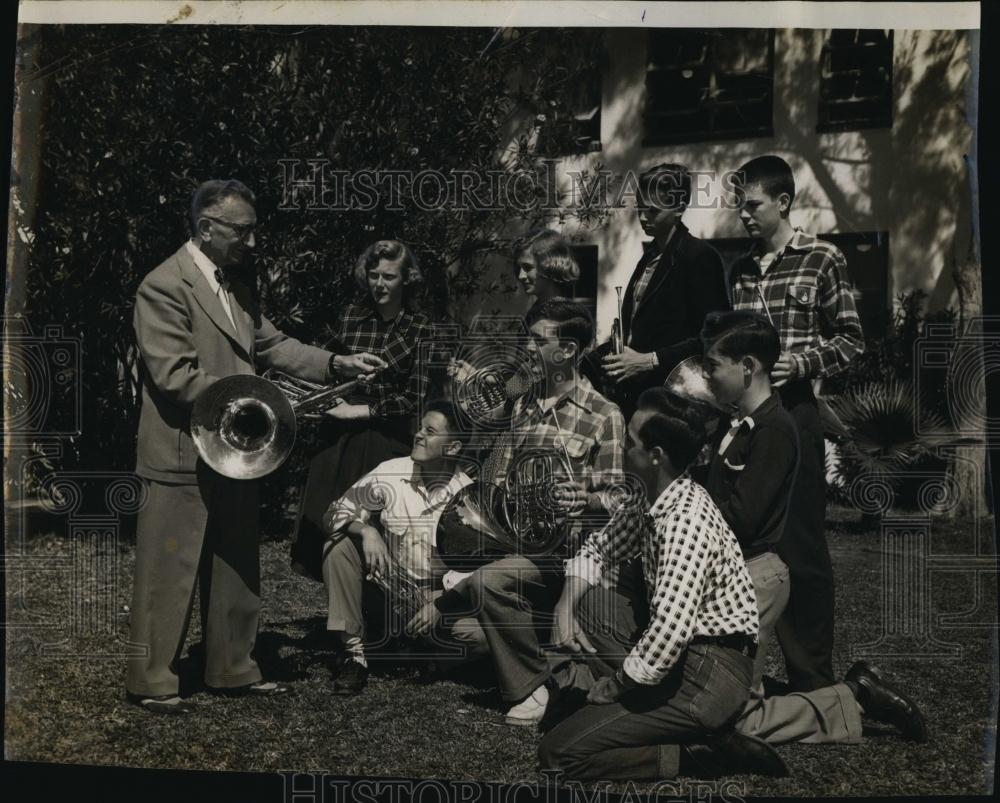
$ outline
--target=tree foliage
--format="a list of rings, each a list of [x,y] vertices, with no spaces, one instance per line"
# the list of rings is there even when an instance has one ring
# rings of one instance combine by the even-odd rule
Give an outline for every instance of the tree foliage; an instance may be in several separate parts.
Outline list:
[[[598,34],[573,31],[348,27],[302,29],[210,26],[56,26],[33,30],[40,69],[20,75],[19,90],[45,93],[40,131],[41,167],[29,248],[25,314],[34,331],[56,324],[83,344],[83,433],[64,462],[106,469],[132,466],[139,397],[131,311],[138,282],[187,238],[187,207],[193,187],[207,178],[236,177],[258,193],[259,242],[247,276],[258,292],[265,312],[278,326],[308,342],[323,343],[338,312],[354,292],[349,268],[372,239],[395,236],[413,246],[428,278],[425,307],[439,321],[456,311],[464,321],[476,307],[484,258],[503,249],[519,225],[538,222],[540,211],[511,208],[421,211],[405,199],[396,211],[383,203],[368,211],[282,210],[282,160],[328,159],[328,171],[457,169],[520,172],[538,193],[537,127],[546,114],[565,118],[576,78],[595,68],[586,58],[567,59],[565,52],[585,53]],[[56,414],[69,397],[56,392],[52,400]]]

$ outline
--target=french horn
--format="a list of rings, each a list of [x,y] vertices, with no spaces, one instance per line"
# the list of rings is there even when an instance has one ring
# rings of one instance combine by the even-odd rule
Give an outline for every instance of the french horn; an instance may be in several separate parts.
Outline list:
[[[337,401],[352,392],[359,383],[355,380],[333,386],[318,385],[269,371],[260,377],[250,374],[234,375],[217,380],[198,396],[191,415],[191,436],[196,450],[203,461],[221,475],[235,479],[255,479],[271,473],[286,460],[294,445],[297,427],[296,416],[319,413],[335,405]]]
[[[569,532],[570,520],[555,500],[555,485],[573,477],[572,467],[564,452],[554,448],[545,447],[525,450],[517,459],[502,483],[477,482],[465,487],[450,501],[440,519],[435,542],[443,561],[452,569],[471,570],[504,555],[539,557],[551,555],[561,548]]]

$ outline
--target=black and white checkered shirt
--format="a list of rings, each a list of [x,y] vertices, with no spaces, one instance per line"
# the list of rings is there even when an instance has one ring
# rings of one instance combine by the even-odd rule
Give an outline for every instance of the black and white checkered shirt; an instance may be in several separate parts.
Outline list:
[[[685,474],[672,482],[660,495],[648,512],[636,505],[622,506],[603,529],[590,535],[576,557],[566,563],[566,574],[581,577],[591,584],[613,585],[619,564],[636,556],[641,556],[651,617],[646,630],[625,660],[623,670],[638,683],[649,685],[657,684],[676,663],[694,636],[757,635],[759,627],[758,611],[753,586],[738,542],[706,490]]]
[[[377,372],[366,393],[373,400],[370,406],[374,418],[410,417],[416,413],[420,401],[426,394],[429,383],[426,370],[418,363],[419,341],[433,336],[433,328],[428,318],[420,313],[412,313],[403,309],[392,321],[385,321],[367,304],[349,304],[343,314],[336,334],[352,355],[367,351],[385,360],[389,366]]]

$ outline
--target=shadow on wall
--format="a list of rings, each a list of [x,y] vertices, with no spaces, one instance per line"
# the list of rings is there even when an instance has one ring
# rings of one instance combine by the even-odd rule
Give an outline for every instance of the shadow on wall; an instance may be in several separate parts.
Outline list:
[[[711,171],[714,176],[706,200],[721,203],[721,174],[763,153],[777,153],[789,160],[796,174],[798,191],[791,222],[815,233],[890,232],[888,299],[917,288],[928,293],[928,309],[934,311],[955,303],[953,266],[968,253],[971,233],[971,195],[964,158],[973,132],[966,120],[965,83],[970,76],[968,36],[962,31],[894,31],[892,128],[817,134],[821,54],[828,31],[789,29],[775,31],[774,137],[650,147],[642,146],[647,51],[645,31],[624,29],[607,32],[607,66],[602,85],[602,151],[563,162],[563,170],[602,166],[617,176],[665,161],[682,162],[695,171]],[[570,220],[562,230],[569,237],[599,246],[598,304],[598,339],[606,338],[616,309],[615,286],[624,285],[641,253],[643,239],[629,195],[627,208],[612,210],[598,228]],[[724,208],[692,208],[684,219],[695,235],[712,239],[745,236],[736,214]],[[483,311],[498,306],[516,315],[522,299],[510,294],[500,299],[482,298]]]
[[[782,37],[785,80],[775,101],[776,148],[791,158],[801,188],[796,203],[800,225],[820,232],[889,231],[891,247],[889,296],[916,288],[928,292],[930,311],[953,304],[954,282],[952,274],[955,259],[966,255],[971,234],[970,211],[971,197],[964,159],[972,133],[966,122],[964,84],[969,76],[969,47],[962,31],[896,31],[893,70],[893,128],[831,134],[816,134],[818,55],[825,31],[791,31]]]

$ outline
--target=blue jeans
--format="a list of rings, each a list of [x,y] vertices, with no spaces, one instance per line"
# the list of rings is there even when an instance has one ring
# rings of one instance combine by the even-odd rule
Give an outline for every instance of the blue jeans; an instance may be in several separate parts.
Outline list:
[[[539,743],[541,769],[562,769],[569,778],[641,780],[671,778],[677,775],[681,744],[703,742],[706,734],[724,733],[732,728],[747,703],[754,661],[737,650],[710,643],[697,643],[691,644],[665,678],[655,686],[639,686],[625,693],[616,703],[600,705],[588,703],[553,728]],[[584,687],[620,666],[646,619],[644,600],[635,594],[642,585],[624,576],[616,590],[595,587],[582,599],[579,609],[582,623],[599,655],[571,664],[577,671],[556,670],[556,678],[572,676],[574,685]],[[598,628],[596,619],[602,619],[604,626]]]
[[[542,769],[561,769],[570,778],[643,780],[673,778],[678,772],[681,743],[703,743],[705,735],[720,733],[730,730],[746,704],[752,670],[752,659],[735,650],[711,644],[695,644],[688,648],[674,668],[660,684],[650,687],[638,687],[627,692],[615,703],[600,705],[589,703],[552,729],[540,742],[539,753]]]

